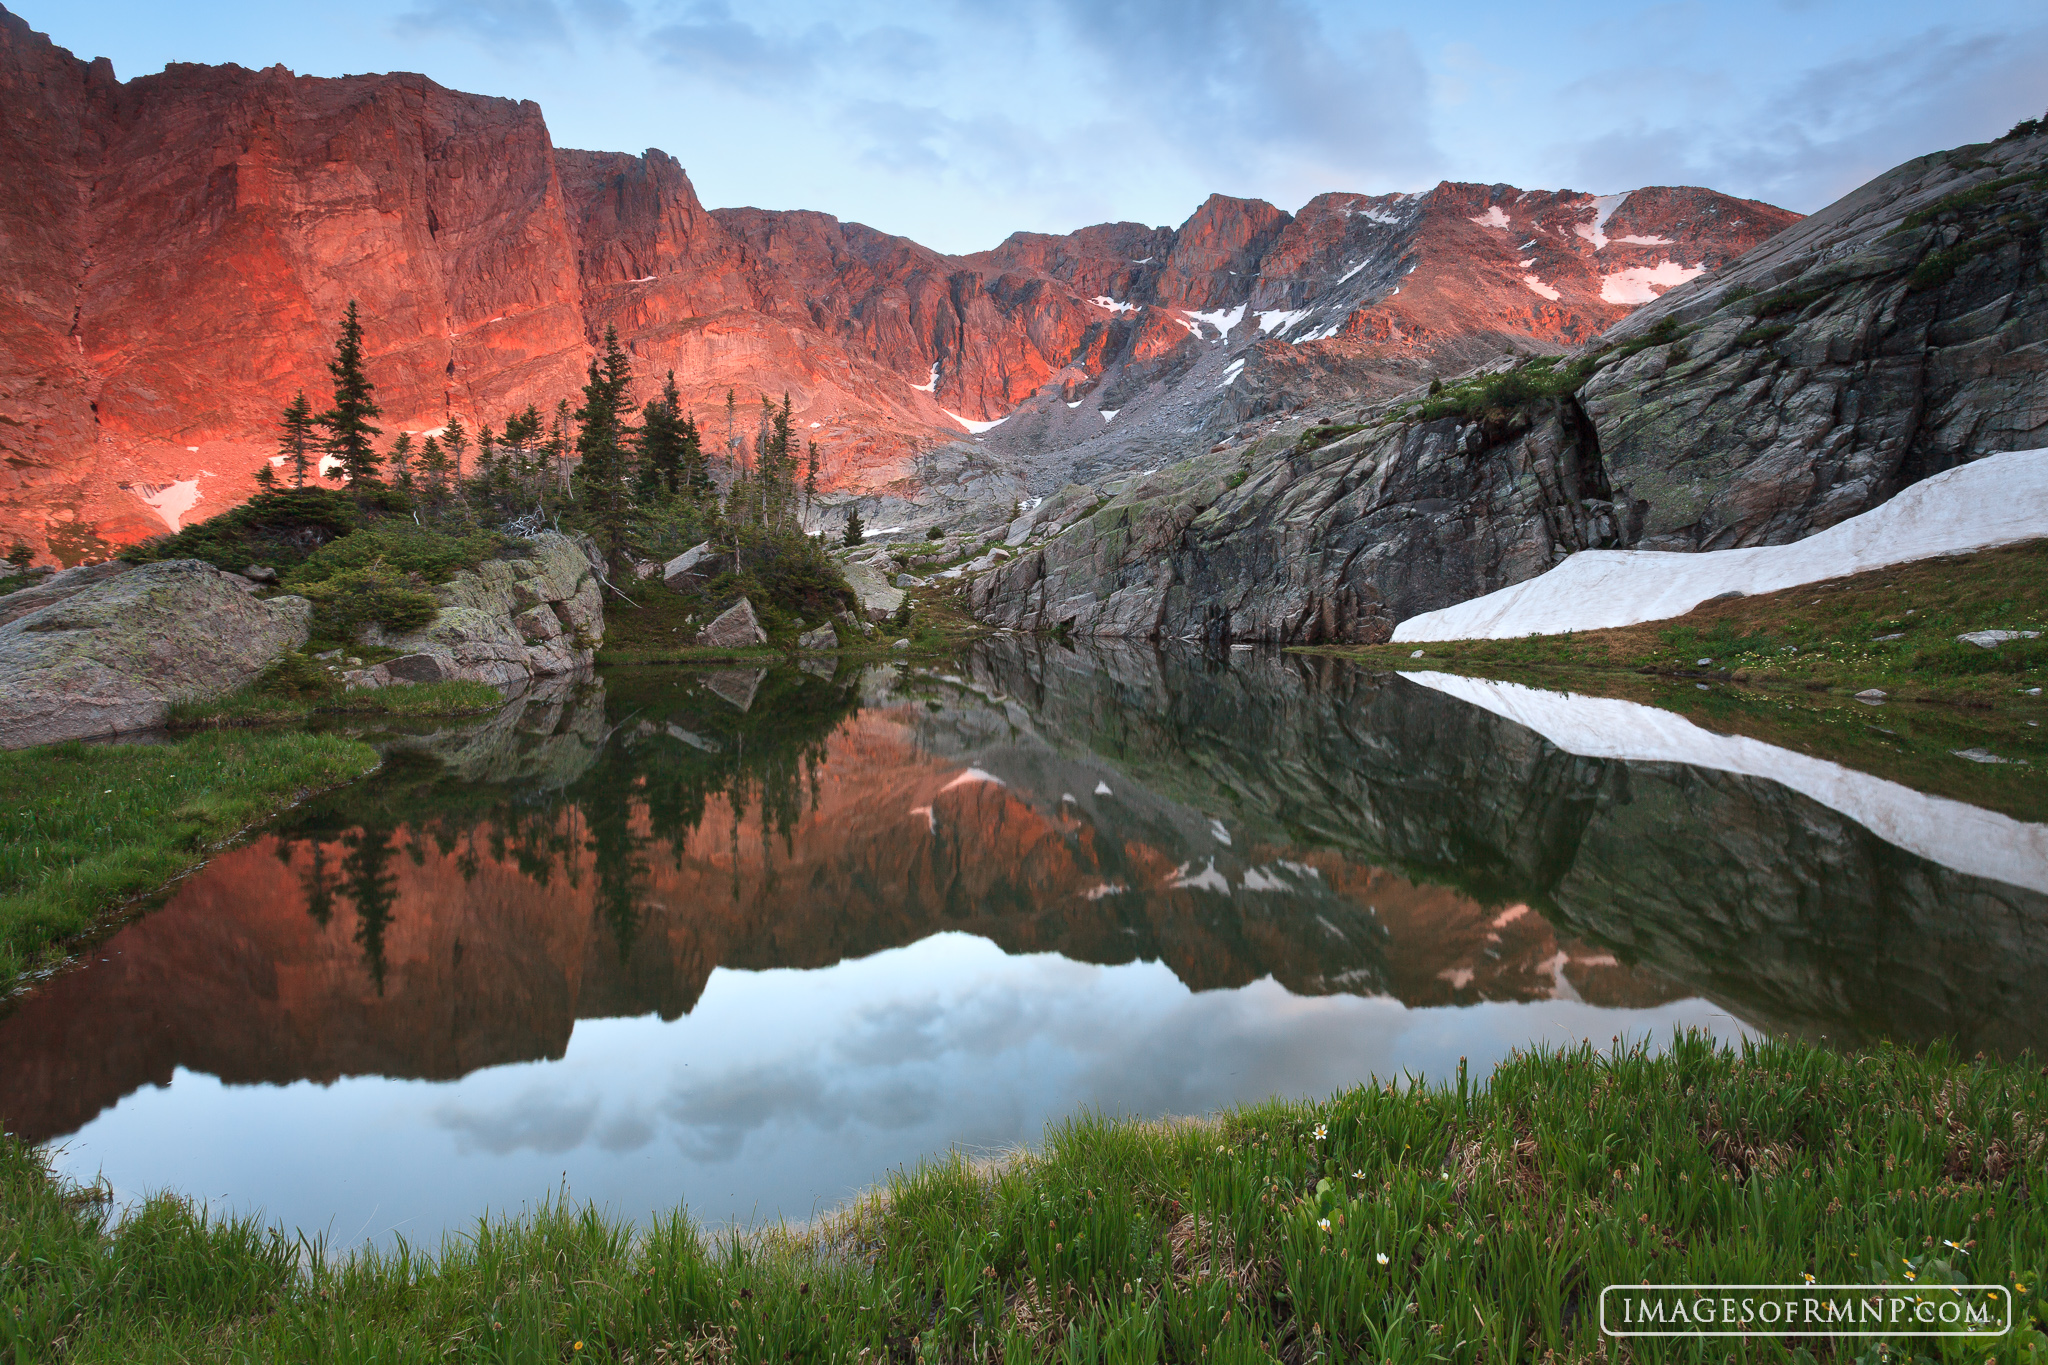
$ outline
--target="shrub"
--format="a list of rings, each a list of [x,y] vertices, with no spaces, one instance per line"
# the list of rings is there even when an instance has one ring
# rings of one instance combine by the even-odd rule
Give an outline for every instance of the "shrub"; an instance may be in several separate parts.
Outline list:
[[[329,543],[355,531],[364,517],[350,496],[332,490],[307,488],[262,493],[237,507],[173,534],[149,540],[121,551],[122,558],[139,564],[177,559],[199,559],[232,573],[255,562],[284,571],[297,565]]]
[[[314,605],[313,633],[321,638],[343,641],[354,640],[365,625],[374,622],[397,633],[417,629],[431,621],[439,608],[435,599],[381,560],[365,567],[341,570],[299,589]]]
[[[415,576],[425,584],[445,582],[461,569],[471,568],[502,553],[508,543],[494,532],[477,532],[458,536],[405,525],[369,527],[323,545],[285,577],[285,587],[298,592],[337,576],[381,564],[392,573]]]

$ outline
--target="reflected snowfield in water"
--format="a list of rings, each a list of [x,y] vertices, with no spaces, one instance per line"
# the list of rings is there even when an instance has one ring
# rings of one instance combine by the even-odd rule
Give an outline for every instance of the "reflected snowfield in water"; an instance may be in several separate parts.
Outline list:
[[[1743,1032],[1721,1009],[1695,998],[1637,1010],[1599,1008],[1569,1000],[1410,1009],[1387,997],[1296,997],[1268,978],[1234,990],[1192,992],[1157,962],[1098,967],[1046,953],[1012,957],[981,937],[947,933],[821,970],[716,971],[687,1017],[581,1020],[561,1059],[491,1067],[445,1083],[353,1076],[328,1085],[230,1086],[190,1070],[129,1096],[64,1143],[59,1168],[81,1181],[106,1170],[124,1199],[161,1187],[187,1190],[346,1242],[429,1236],[559,1187],[635,1218],[681,1204],[710,1224],[778,1216],[801,1219],[835,1207],[897,1165],[956,1147],[980,1152],[1039,1142],[1046,1122],[1085,1108],[1142,1115],[1197,1114],[1271,1095],[1322,1095],[1369,1077],[1448,1076],[1463,1056],[1481,1073],[1519,1046],[1613,1037],[1664,1039],[1680,1025]]]

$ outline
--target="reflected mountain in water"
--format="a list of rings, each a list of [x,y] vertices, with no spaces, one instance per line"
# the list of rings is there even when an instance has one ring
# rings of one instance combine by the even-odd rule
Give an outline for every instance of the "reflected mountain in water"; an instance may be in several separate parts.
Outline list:
[[[37,1140],[71,1132],[140,1085],[165,1084],[179,1067],[239,1083],[327,1082],[351,1074],[444,1080],[507,1062],[562,1057],[577,1019],[689,1012],[715,969],[819,968],[957,930],[1016,954],[1052,953],[1090,964],[1160,961],[1193,990],[1237,987],[1269,976],[1297,995],[1391,995],[1413,1006],[1563,998],[1624,1007],[1658,1004],[1686,993],[1675,984],[1559,935],[1523,903],[1389,872],[1246,812],[1255,788],[1215,783],[1198,766],[1152,773],[1096,746],[1112,732],[1075,732],[1043,681],[1046,659],[986,650],[960,673],[827,678],[803,671],[631,669],[510,708],[484,725],[392,740],[379,775],[310,803],[185,881],[162,909],[121,931],[85,967],[52,980],[0,1025],[0,1091],[9,1128]],[[1120,655],[1100,678],[1136,706],[1166,700],[1182,675]],[[1088,676],[1059,656],[1063,679]],[[1126,716],[1133,736],[1153,722]]]
[[[1102,753],[1173,801],[1227,813],[1257,839],[1319,848],[1461,891],[1483,905],[1526,904],[1566,933],[1640,963],[1766,1028],[1845,1042],[1955,1038],[1966,1052],[2048,1048],[2048,897],[1903,851],[1830,807],[1769,780],[1676,763],[1576,757],[1512,721],[1392,675],[1375,676],[1336,660],[1290,656],[1218,660],[1141,649],[1076,652],[1002,639],[975,654],[967,680],[1028,712],[1046,741],[1068,752]]]

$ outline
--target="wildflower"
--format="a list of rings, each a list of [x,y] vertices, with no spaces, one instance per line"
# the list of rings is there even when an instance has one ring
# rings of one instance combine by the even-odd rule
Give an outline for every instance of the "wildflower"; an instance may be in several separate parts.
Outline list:
[[[1319,1141],[1323,1140],[1327,1138],[1327,1126],[1319,1123],[1315,1128],[1313,1134],[1314,1138]]]
[[[1331,1222],[1328,1217],[1324,1217],[1318,1220],[1318,1226],[1325,1234],[1331,1230]]]
[[[2017,1293],[2024,1294],[2028,1292],[2027,1287],[2023,1284],[2015,1283],[2014,1288]]]
[[[1905,1277],[1910,1281],[1917,1280],[1917,1273],[1910,1270],[1905,1273]]]
[[[1389,1258],[1384,1252],[1376,1253],[1376,1260],[1379,1265],[1384,1266],[1389,1264]]]
[[[1806,1283],[1810,1285],[1816,1283],[1816,1277],[1810,1273],[1802,1273]]]
[[[585,1344],[579,1340],[574,1343],[573,1349],[576,1351],[581,1351]]]
[[[1356,1169],[1351,1173],[1353,1179],[1361,1179],[1365,1178],[1365,1172],[1361,1169]]]

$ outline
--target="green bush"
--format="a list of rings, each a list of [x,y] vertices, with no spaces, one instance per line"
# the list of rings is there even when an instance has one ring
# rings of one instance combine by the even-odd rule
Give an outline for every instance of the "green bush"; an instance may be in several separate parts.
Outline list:
[[[364,567],[343,570],[297,589],[314,604],[313,631],[315,637],[345,642],[356,638],[364,626],[374,622],[397,633],[417,629],[431,621],[439,608],[435,599],[382,561]]]
[[[351,534],[363,521],[363,512],[348,495],[326,489],[306,488],[263,493],[237,507],[170,535],[149,540],[121,551],[122,557],[136,563],[195,558],[235,573],[254,562],[284,571],[303,562],[326,544]],[[372,503],[369,512],[380,510],[380,504]]]
[[[2048,639],[2008,641],[1996,648],[1988,649],[1958,641],[1950,641],[1916,651],[1911,662],[1912,668],[1940,676],[1962,676],[1998,673],[2014,674],[2048,669]]]
[[[425,585],[445,582],[457,572],[498,556],[508,546],[504,538],[491,531],[458,535],[420,529],[409,524],[369,527],[325,544],[284,577],[284,585],[289,591],[304,592],[311,586],[344,574],[380,565],[397,574],[414,576]]]
[[[1737,336],[1734,343],[1742,348],[1765,345],[1791,332],[1795,328],[1793,323],[1780,321],[1760,324],[1749,328]]]

